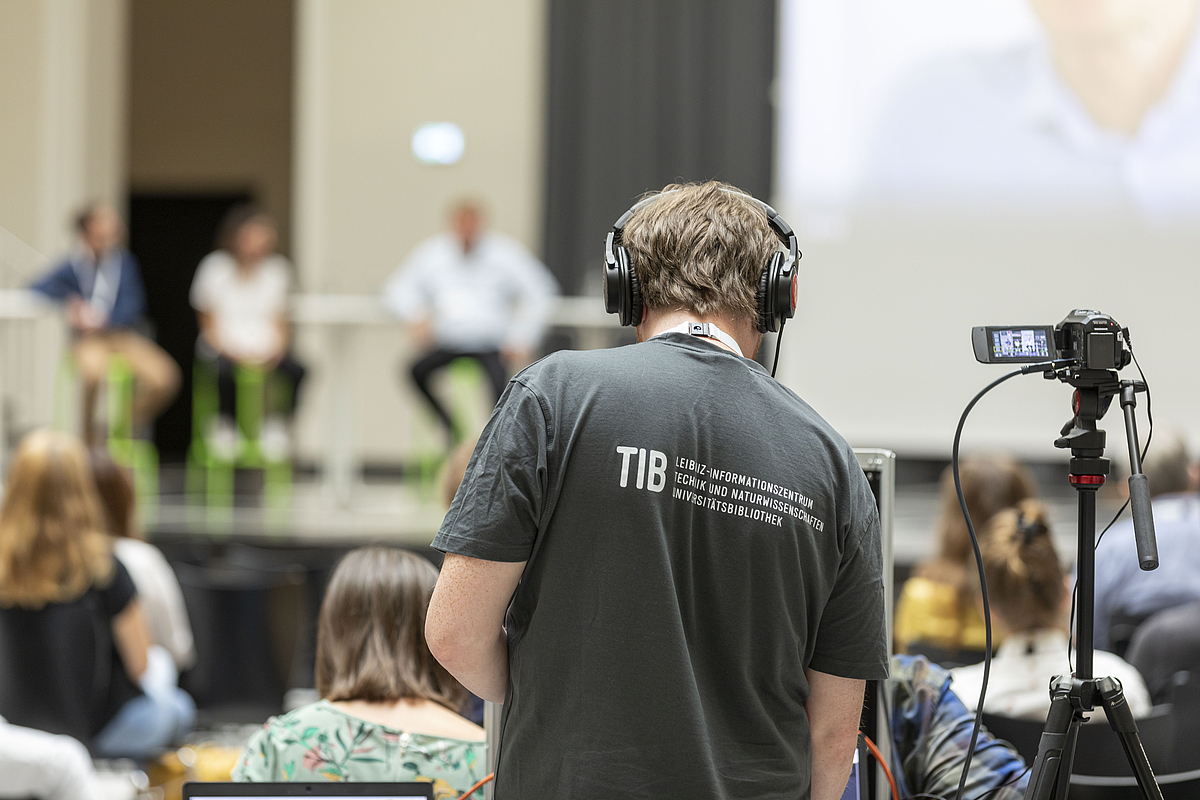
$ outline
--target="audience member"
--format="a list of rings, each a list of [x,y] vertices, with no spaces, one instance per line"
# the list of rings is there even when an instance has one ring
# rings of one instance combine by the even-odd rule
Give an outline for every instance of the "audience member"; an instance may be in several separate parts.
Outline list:
[[[1196,471],[1192,465],[1184,441],[1178,437],[1160,442],[1157,437],[1142,468],[1148,477],[1159,556],[1159,568],[1149,572],[1140,570],[1131,518],[1127,518],[1112,526],[1097,545],[1095,559],[1095,604],[1094,638],[1097,648],[1120,649],[1132,634],[1132,629],[1120,636],[1110,636],[1110,625],[1118,615],[1138,621],[1158,611],[1200,599],[1200,501]]]
[[[1127,660],[1140,671],[1145,679],[1152,699],[1157,703],[1172,702],[1171,694],[1177,672],[1192,672],[1192,681],[1200,682],[1200,601],[1158,611],[1146,620],[1134,635],[1127,653]]]
[[[95,773],[92,762],[86,749],[80,742],[68,736],[51,734],[43,731],[9,724],[0,717],[0,798],[51,800],[106,800],[105,794]]]
[[[30,288],[54,300],[64,303],[74,336],[74,355],[83,385],[82,428],[85,442],[96,442],[95,416],[98,388],[107,377],[109,358],[118,355],[127,361],[134,375],[133,420],[140,433],[174,397],[180,384],[179,368],[167,353],[138,330],[145,322],[145,294],[136,258],[122,246],[123,226],[116,212],[106,204],[92,204],[79,213],[75,222],[79,244]]]
[[[485,731],[456,714],[466,696],[464,688],[432,657],[423,634],[427,608],[438,572],[429,562],[407,551],[372,546],[350,552],[339,564],[332,575],[319,617],[316,673],[317,689],[323,699],[269,720],[246,746],[232,776],[238,781],[433,781],[436,798],[457,798],[485,775]]]
[[[495,400],[501,397],[509,372],[528,363],[541,339],[558,285],[543,264],[515,239],[483,229],[484,218],[482,206],[473,200],[457,203],[450,215],[451,231],[433,237],[418,245],[384,287],[384,299],[391,311],[411,324],[413,338],[423,354],[411,367],[412,380],[455,442],[461,437],[447,408],[431,390],[430,381],[434,374],[459,357],[477,360],[488,376]]]
[[[998,512],[986,526],[981,545],[993,624],[1006,637],[993,658],[984,711],[1014,717],[1045,719],[1050,707],[1049,682],[1054,676],[1070,674],[1072,654],[1068,652],[1067,618],[1071,592],[1052,540],[1044,508],[1036,501],[1026,499],[1013,508]],[[1151,707],[1148,691],[1139,672],[1113,653],[1095,650],[1093,675],[1115,677],[1122,683],[1128,705],[1134,716],[1145,716]],[[955,694],[972,710],[977,707],[984,666],[979,664],[952,670]]]
[[[85,709],[93,717],[86,721],[93,752],[106,757],[147,757],[189,731],[194,720],[194,704],[176,685],[177,673],[168,653],[153,646],[129,571],[111,552],[83,445],[65,434],[44,430],[28,435],[18,448],[0,511],[0,619],[14,652],[9,655],[27,665],[44,664],[49,673],[41,676],[53,693],[92,698],[97,681],[107,682],[97,709]],[[72,626],[63,623],[72,617],[82,618],[82,626],[89,629],[98,621],[112,632],[109,659],[98,659],[94,676],[82,675],[69,667],[89,653],[92,644],[69,638]],[[88,681],[86,686],[69,685],[70,676]]]
[[[934,559],[917,567],[914,576],[905,582],[898,602],[894,630],[896,649],[903,652],[921,651],[948,667],[982,660],[985,647],[985,633],[983,621],[972,599],[971,578],[976,572],[973,549],[957,497],[950,467],[941,474],[940,511],[937,524],[938,554]],[[1024,466],[1009,457],[964,458],[960,463],[960,478],[964,496],[977,534],[982,531],[993,514],[1036,495],[1036,481]]]
[[[292,355],[288,308],[293,268],[289,261],[275,251],[277,235],[271,219],[257,208],[246,205],[231,208],[220,226],[216,250],[200,261],[191,289],[190,303],[197,312],[201,336],[196,355],[216,369],[220,413],[208,435],[222,457],[232,457],[237,445],[236,400],[238,366],[261,367],[273,379],[268,381],[260,443],[267,455],[276,458],[286,457],[290,444],[286,420],[294,411],[306,370]],[[271,390],[281,385],[283,390],[276,393]]]
[[[178,579],[160,550],[142,539],[136,520],[134,487],[128,475],[103,449],[93,449],[90,454],[91,467],[108,533],[113,537],[112,544],[115,555],[130,573],[153,643],[162,646],[171,656],[179,672],[188,669],[194,664],[196,656],[192,630]]]
[[[950,673],[921,656],[896,655],[891,658],[891,674],[887,683],[895,759],[902,769],[893,771],[900,797],[952,798],[958,786],[966,753],[972,738],[974,716],[952,690]],[[1008,743],[994,738],[986,729],[981,729],[965,787],[965,797],[990,797],[994,800],[1018,800],[1024,796],[1028,781],[1023,759]]]

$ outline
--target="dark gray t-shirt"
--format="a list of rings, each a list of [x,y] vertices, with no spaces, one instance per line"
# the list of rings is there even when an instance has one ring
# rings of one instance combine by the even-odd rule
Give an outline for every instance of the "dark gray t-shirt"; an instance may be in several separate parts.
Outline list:
[[[492,561],[529,561],[507,614],[510,672],[497,769],[496,798],[797,798],[809,796],[810,758],[805,668],[848,678],[886,678],[887,662],[878,516],[869,487],[849,446],[813,410],[756,364],[701,340],[674,332],[631,347],[555,354],[522,371],[510,384],[485,430],[433,546],[443,551]]]

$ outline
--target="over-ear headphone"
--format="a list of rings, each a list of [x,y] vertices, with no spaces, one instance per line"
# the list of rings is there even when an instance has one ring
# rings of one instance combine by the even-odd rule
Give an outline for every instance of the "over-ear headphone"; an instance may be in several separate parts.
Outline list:
[[[786,221],[769,205],[749,195],[729,189],[721,189],[755,203],[766,213],[769,225],[787,250],[774,252],[761,273],[757,295],[758,320],[757,324],[759,332],[778,331],[784,321],[794,316],[797,298],[796,263],[801,256],[795,234]],[[618,314],[621,325],[634,326],[640,324],[643,314],[642,296],[638,279],[630,263],[629,255],[621,240],[624,227],[632,215],[644,206],[676,190],[653,195],[640,201],[619,217],[606,237],[604,272],[604,293],[607,312]]]

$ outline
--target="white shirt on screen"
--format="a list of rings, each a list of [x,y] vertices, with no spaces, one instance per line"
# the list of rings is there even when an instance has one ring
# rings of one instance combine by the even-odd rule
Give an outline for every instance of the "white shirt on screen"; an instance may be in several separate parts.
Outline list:
[[[1050,708],[1049,682],[1054,676],[1070,674],[1071,670],[1067,655],[1068,637],[1064,630],[1054,628],[1008,635],[992,659],[984,711],[1010,717],[1045,720]],[[1138,670],[1113,653],[1094,651],[1093,675],[1100,677],[1114,677],[1121,682],[1129,708],[1135,717],[1147,716],[1152,706],[1144,680]],[[951,669],[953,691],[970,711],[976,710],[982,681],[983,663]]]
[[[282,255],[267,256],[248,274],[239,273],[234,259],[228,252],[218,250],[207,255],[198,266],[191,289],[190,302],[196,310],[212,314],[222,348],[228,348],[238,355],[253,358],[266,358],[276,353],[281,345],[278,319],[287,313],[289,292],[291,287],[291,266]]]
[[[121,537],[113,540],[115,555],[127,569],[136,588],[139,605],[144,613],[153,642],[163,647],[171,656],[178,670],[185,670],[194,664],[196,656],[193,633],[178,579],[160,550],[152,544],[141,540]]]
[[[536,346],[543,334],[552,303],[558,292],[557,284],[545,266],[516,240],[498,233],[483,232],[469,253],[464,253],[459,239],[447,232],[420,243],[384,286],[384,299],[388,309],[401,318],[413,322],[429,316],[436,346],[460,352],[487,351],[502,349],[529,350]]]
[[[1056,72],[1047,41],[1042,40],[998,52],[970,53],[943,58],[919,68],[896,88],[879,119],[873,151],[864,174],[861,201],[867,205],[998,210],[1007,212],[1086,214],[1095,212],[1138,215],[1157,224],[1200,220],[1200,37],[1194,36],[1163,99],[1148,111],[1134,137],[1100,127]]]

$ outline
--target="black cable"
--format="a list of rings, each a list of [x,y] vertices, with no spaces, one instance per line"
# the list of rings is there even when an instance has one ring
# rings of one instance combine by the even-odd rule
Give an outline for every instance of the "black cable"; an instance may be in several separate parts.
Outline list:
[[[1001,784],[986,791],[970,799],[971,800],[982,800],[1004,788],[1014,784],[1031,771],[1032,764],[1025,769],[1025,770]]]
[[[990,672],[992,653],[992,632],[989,601],[980,546],[967,506],[961,484],[959,465],[959,454],[961,435],[968,415],[980,399],[997,386],[1014,377],[1035,372],[1043,372],[1053,369],[1053,363],[1032,364],[1004,375],[989,384],[972,398],[962,413],[955,434],[952,452],[952,469],[956,492],[972,544],[978,570],[985,623],[985,653],[982,682],[972,734],[966,754],[961,776],[954,800],[962,800],[970,766],[976,747],[982,720],[983,709]]]
[[[779,329],[775,342],[775,350],[773,360],[773,364],[771,372],[771,377],[774,378],[777,370],[782,337],[786,320],[781,318],[780,322]]]

